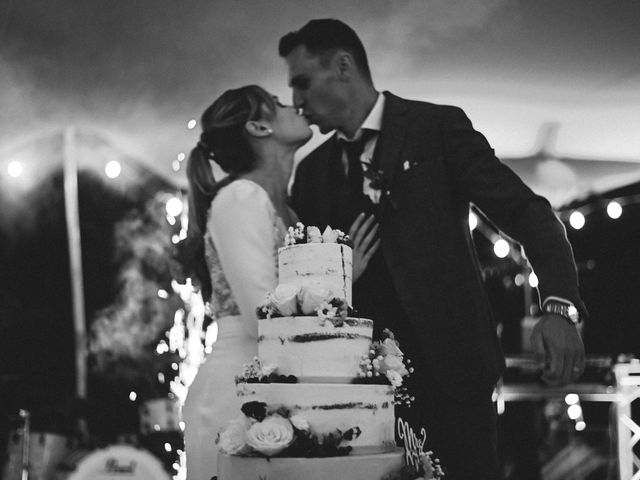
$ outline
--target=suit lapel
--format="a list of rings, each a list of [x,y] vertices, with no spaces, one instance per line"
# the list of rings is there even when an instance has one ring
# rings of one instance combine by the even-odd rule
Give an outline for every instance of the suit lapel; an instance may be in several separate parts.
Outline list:
[[[400,98],[388,92],[383,92],[386,98],[382,122],[382,127],[377,141],[373,159],[373,163],[379,165],[383,175],[385,187],[390,190],[397,169],[396,167],[399,161],[404,139],[407,129],[407,106]],[[382,218],[385,209],[389,201],[383,201],[380,205],[380,218]]]

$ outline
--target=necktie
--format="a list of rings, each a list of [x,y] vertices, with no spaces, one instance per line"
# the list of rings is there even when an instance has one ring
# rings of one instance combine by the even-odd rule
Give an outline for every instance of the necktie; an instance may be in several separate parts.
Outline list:
[[[364,129],[362,134],[358,139],[353,141],[341,140],[342,145],[348,160],[348,182],[352,190],[356,192],[362,193],[363,183],[363,171],[360,159],[366,143],[374,133],[372,130]]]

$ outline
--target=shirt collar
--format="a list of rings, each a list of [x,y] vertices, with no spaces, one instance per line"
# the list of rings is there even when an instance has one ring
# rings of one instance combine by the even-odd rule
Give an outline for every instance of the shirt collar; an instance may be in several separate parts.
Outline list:
[[[385,102],[385,97],[382,93],[378,93],[376,101],[372,109],[360,127],[356,132],[353,138],[349,139],[342,132],[338,131],[337,134],[338,138],[343,140],[352,141],[359,139],[364,129],[372,130],[376,132],[380,131],[382,127],[382,121]]]

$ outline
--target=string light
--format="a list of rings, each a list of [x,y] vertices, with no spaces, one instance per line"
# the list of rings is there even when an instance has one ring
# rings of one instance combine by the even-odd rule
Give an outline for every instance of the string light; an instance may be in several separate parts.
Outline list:
[[[607,206],[607,213],[611,219],[617,219],[621,216],[622,212],[622,206],[616,201],[610,201]]]
[[[184,161],[186,157],[185,153],[181,152],[177,155],[177,160],[180,162]]]
[[[572,212],[569,218],[570,225],[575,229],[578,230],[582,228],[585,224],[585,219],[584,215],[580,212],[579,211],[576,211]]]
[[[121,173],[122,169],[121,165],[118,161],[112,160],[107,163],[105,167],[105,173],[108,178],[114,179],[118,177]]]
[[[132,402],[136,400],[137,399],[137,395],[136,392],[132,391],[131,391],[129,395],[129,398]]]
[[[181,165],[179,161],[178,160],[174,160],[172,163],[172,167],[174,171],[175,172],[179,171]]]
[[[180,215],[183,209],[183,203],[180,199],[176,197],[172,197],[167,201],[165,206],[167,214],[172,215],[170,216],[176,217]]]
[[[167,291],[163,289],[159,289],[157,293],[158,297],[163,298],[161,299],[166,299],[170,296],[169,295]]]
[[[475,230],[478,224],[478,217],[473,212],[469,212],[469,227],[471,231]]]
[[[579,398],[577,394],[573,393],[572,393],[565,395],[565,403],[570,406],[571,405],[577,404],[579,402]]]
[[[9,175],[13,178],[17,178],[18,177],[22,174],[23,170],[23,165],[18,161],[12,161],[8,164],[7,169],[7,171]]]
[[[187,124],[187,128],[190,129],[190,130],[195,128],[197,124],[197,121],[194,119],[190,119]]]
[[[529,284],[532,288],[536,288],[538,285],[538,279],[537,275],[533,272],[531,272],[528,279],[529,283]]]
[[[495,254],[498,258],[505,258],[508,254],[509,256],[510,248],[509,243],[505,240],[501,238],[495,242],[494,245],[493,249]]]

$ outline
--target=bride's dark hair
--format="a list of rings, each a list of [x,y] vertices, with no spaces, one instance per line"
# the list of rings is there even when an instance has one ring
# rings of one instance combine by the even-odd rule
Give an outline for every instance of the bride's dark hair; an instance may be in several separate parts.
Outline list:
[[[187,275],[192,275],[201,287],[203,299],[208,302],[212,293],[212,287],[204,253],[204,235],[206,231],[207,215],[212,201],[219,190],[236,179],[239,174],[251,171],[254,167],[256,160],[248,140],[245,126],[248,121],[263,119],[275,111],[275,102],[272,96],[261,87],[254,85],[250,85],[236,89],[227,90],[204,111],[201,118],[202,133],[199,142],[192,150],[188,158],[186,170],[189,187],[188,203],[189,207],[189,221],[187,237],[181,248],[181,258]],[[216,181],[210,163],[211,159],[217,163],[228,175],[220,181]]]

